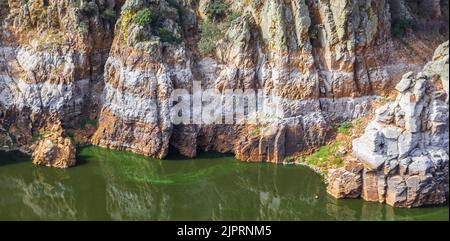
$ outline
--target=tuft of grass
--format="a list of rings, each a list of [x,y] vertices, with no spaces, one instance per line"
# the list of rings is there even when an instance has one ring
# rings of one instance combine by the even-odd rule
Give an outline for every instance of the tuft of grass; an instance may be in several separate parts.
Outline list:
[[[206,9],[206,12],[207,16],[215,20],[220,19],[224,17],[229,7],[227,3],[226,4],[224,0],[212,0],[208,5]]]
[[[329,166],[332,166],[339,167],[343,166],[344,162],[342,158],[336,155],[336,153],[339,147],[344,144],[340,141],[335,141],[323,146],[317,150],[317,151],[310,155],[305,157],[300,157],[299,162],[305,163],[309,165],[317,167],[326,172]]]
[[[159,30],[159,36],[162,42],[173,43],[180,41],[176,38],[174,36],[171,30],[166,28],[162,28],[160,29]]]
[[[37,133],[33,135],[29,142],[29,144],[33,144],[52,134],[53,134],[53,133],[49,131],[45,131],[43,132]]]
[[[80,128],[84,130],[89,125],[95,128],[99,125],[98,124],[97,120],[93,120],[89,119],[85,121],[80,127]]]
[[[225,24],[229,26],[228,27],[230,26],[232,22],[241,16],[241,13],[233,11],[233,12],[230,13],[226,18],[224,22],[227,23]]]
[[[149,8],[145,8],[141,10],[140,10],[133,16],[132,21],[133,23],[142,27],[146,26],[151,24],[153,20],[153,16],[151,11]]]
[[[352,135],[360,126],[364,122],[359,120],[355,120],[354,122],[346,122],[342,123],[335,129],[336,137],[331,141],[325,145],[321,147],[311,154],[306,156],[302,156],[297,159],[298,162],[304,163],[308,165],[313,166],[318,168],[326,174],[330,168],[342,167],[344,164],[344,160],[342,154],[338,156],[338,151],[342,149],[348,152],[351,148]]]
[[[351,129],[354,127],[352,122],[345,122],[341,124],[340,124],[337,130],[337,134],[342,134],[347,135],[347,136],[351,134]]]
[[[267,125],[263,124],[258,124],[260,125],[255,126],[255,128],[248,133],[248,137],[252,138],[260,135],[261,134],[262,134],[264,128],[267,128]]]
[[[248,137],[252,137],[252,138],[257,136],[260,135],[261,131],[261,127],[256,127],[255,129],[251,131],[248,135],[250,136]]]

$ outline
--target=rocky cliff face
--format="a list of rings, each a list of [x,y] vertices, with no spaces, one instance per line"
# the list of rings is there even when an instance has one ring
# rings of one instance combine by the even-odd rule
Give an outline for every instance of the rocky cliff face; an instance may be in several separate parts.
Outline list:
[[[430,42],[426,41],[409,45],[417,55],[413,56],[404,49],[396,46],[398,40],[394,40],[391,35],[392,18],[401,14],[390,12],[388,1],[359,3],[351,1],[334,1],[317,3],[313,1],[233,1],[229,11],[236,11],[239,16],[231,22],[231,26],[208,55],[200,55],[194,44],[199,35],[197,26],[212,20],[206,9],[214,1],[185,2],[171,3],[163,1],[148,2],[142,1],[129,1],[123,6],[111,52],[105,68],[105,86],[99,127],[93,138],[94,143],[102,146],[128,150],[157,157],[164,157],[171,148],[191,157],[196,155],[197,150],[212,150],[235,153],[240,160],[282,162],[285,156],[309,150],[323,144],[333,123],[363,115],[369,110],[372,95],[383,93],[403,71],[417,69],[424,60],[420,56],[431,55]],[[259,112],[260,116],[266,116],[264,125],[251,125],[236,117],[230,125],[193,124],[173,126],[170,120],[171,104],[168,100],[172,90],[182,88],[192,91],[195,80],[199,81],[204,89],[213,89],[225,96],[225,90],[259,90],[279,99],[279,110],[276,114],[270,108]],[[148,8],[152,12],[162,12],[165,17],[158,16],[155,24],[143,27],[133,23],[132,19],[142,8]],[[171,32],[177,43],[165,40],[161,33],[162,29]],[[414,16],[409,7],[402,5],[406,10],[399,11]],[[428,18],[438,20],[443,10]]]
[[[0,38],[0,121],[16,139],[18,144],[26,148],[31,138],[42,127],[46,125],[45,121],[51,116],[61,120],[65,128],[78,126],[90,114],[89,107],[94,106],[96,97],[95,90],[96,85],[100,83],[103,75],[104,64],[109,54],[110,43],[112,39],[114,26],[114,15],[107,19],[102,18],[102,12],[113,11],[121,8],[113,1],[102,1],[97,4],[75,1],[17,1],[2,1],[2,6],[6,6],[7,14],[2,14],[2,28]]]
[[[448,174],[449,162],[448,146],[449,142],[448,101],[448,74],[449,68],[448,41],[437,49],[432,61],[427,64],[422,71],[416,74],[410,72],[404,75],[395,88],[398,93],[396,100],[378,108],[375,112],[375,117],[369,124],[364,134],[360,138],[353,140],[353,154],[362,162],[364,167],[356,170],[341,169],[332,171],[329,191],[337,197],[361,197],[369,201],[385,202],[395,207],[414,207],[435,204],[441,204],[447,202],[449,194],[449,178]]]
[[[324,144],[334,124],[365,115],[370,111],[372,100],[394,86],[405,72],[420,69],[432,54],[434,48],[448,37],[448,3],[439,1],[353,1],[349,0],[327,1],[298,0],[250,1],[165,0],[89,1],[68,0],[54,1],[31,0],[27,2],[10,0],[1,0],[0,75],[0,123],[5,131],[15,139],[18,146],[27,148],[31,139],[50,117],[61,119],[62,127],[75,134],[84,133],[83,142],[163,158],[172,150],[193,158],[200,151],[212,150],[235,154],[240,160],[282,162],[285,156],[306,152]],[[225,99],[229,90],[252,91],[265,94],[263,101],[269,102],[254,113],[261,122],[253,123],[245,117],[233,116],[231,122],[223,124],[195,122],[174,125],[172,112],[176,103],[169,97],[180,88],[192,93],[199,83],[203,90],[212,89]],[[216,114],[225,109],[240,103],[224,103],[217,109]],[[94,122],[93,131],[80,131],[86,124]],[[197,119],[198,113],[189,110],[189,120]],[[269,104],[276,99],[277,111]],[[418,11],[425,8],[430,11]]]

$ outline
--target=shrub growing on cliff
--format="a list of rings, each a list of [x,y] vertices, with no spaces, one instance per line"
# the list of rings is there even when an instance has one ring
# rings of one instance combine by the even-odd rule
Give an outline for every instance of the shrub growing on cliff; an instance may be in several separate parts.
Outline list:
[[[169,5],[170,6],[175,8],[179,8],[180,6],[179,2],[176,0],[167,0],[167,2]]]
[[[407,33],[409,30],[413,30],[415,28],[415,24],[414,20],[410,19],[394,19],[392,23],[392,34],[396,37],[404,37]]]
[[[230,27],[235,20],[241,16],[241,13],[237,12],[232,12],[226,16],[226,18],[220,21],[212,22],[208,20],[201,21],[199,26],[200,32],[200,39],[198,43],[198,48],[201,54],[204,55],[208,54],[215,48],[217,43],[224,37],[226,32]]]
[[[153,17],[151,12],[150,9],[146,8],[145,9],[139,10],[133,17],[132,22],[135,24],[143,27],[148,25],[152,23]]]
[[[223,31],[219,28],[217,24],[207,21],[202,21],[200,24],[200,39],[198,43],[198,48],[201,54],[204,55],[209,53],[215,48],[217,43],[223,36]]]
[[[228,5],[223,1],[225,0],[214,0],[210,3],[209,3],[206,9],[206,13],[208,16],[209,17],[215,20],[222,18],[225,16],[227,9],[228,11]]]
[[[95,128],[99,125],[98,124],[97,120],[90,119],[86,119],[88,120],[85,120],[85,122],[81,124],[80,129],[84,130],[85,128],[86,130],[87,126],[91,126]]]
[[[174,37],[172,31],[166,28],[163,28],[159,29],[159,36],[162,42],[173,43],[178,42],[178,39]]]
[[[32,139],[30,139],[28,144],[33,144],[48,136],[53,134],[53,132],[49,131],[45,131],[43,132],[36,133],[30,138]]]
[[[91,15],[95,14],[98,10],[98,8],[97,4],[94,1],[90,2],[84,3],[80,5],[80,10],[81,10],[83,14],[87,15]]]
[[[310,39],[314,40],[318,39],[319,35],[319,30],[318,26],[314,25],[311,25],[309,29],[308,34]]]
[[[115,20],[116,18],[116,11],[115,13],[114,9],[109,9],[109,8],[107,9],[101,13],[101,17],[104,21],[111,22]]]
[[[79,32],[82,34],[87,34],[89,30],[89,23],[84,21],[83,21],[79,23],[77,27]]]

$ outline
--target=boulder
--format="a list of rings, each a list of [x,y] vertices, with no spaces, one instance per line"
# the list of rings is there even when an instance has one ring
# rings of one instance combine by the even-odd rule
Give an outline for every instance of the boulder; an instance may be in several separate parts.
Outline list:
[[[399,136],[398,142],[399,158],[402,159],[408,156],[412,150],[416,148],[418,145],[420,140],[419,135],[407,132]]]
[[[35,146],[32,156],[33,164],[41,166],[53,167],[58,168],[67,168],[76,165],[76,150],[74,142],[69,138],[64,136],[64,132],[61,127],[60,123],[55,123],[52,127],[48,128],[44,131],[41,138]]]
[[[399,207],[404,206],[407,199],[407,189],[406,184],[402,176],[393,176],[388,178],[387,184],[386,201],[387,204],[395,207]]]
[[[403,92],[407,90],[413,85],[414,77],[414,73],[412,72],[407,72],[402,78],[400,82],[396,85],[395,89],[400,92]]]
[[[357,172],[350,172],[343,168],[336,169],[329,169],[329,175],[327,188],[327,192],[336,198],[356,198],[360,197],[361,193],[362,182],[361,171]]]

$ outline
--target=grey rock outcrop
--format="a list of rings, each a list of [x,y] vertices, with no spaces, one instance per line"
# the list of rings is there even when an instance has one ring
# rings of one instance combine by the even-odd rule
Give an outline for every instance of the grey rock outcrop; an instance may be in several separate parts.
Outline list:
[[[328,177],[328,181],[327,192],[336,198],[357,198],[361,196],[362,190],[362,172],[364,168],[362,164],[356,161],[353,161],[345,166],[344,168],[333,169],[329,170]]]
[[[0,151],[7,151],[11,150],[14,144],[14,142],[13,140],[7,131],[0,125]]]
[[[439,204],[445,203],[448,199],[449,191],[449,154],[448,150],[449,144],[448,72],[449,68],[448,41],[437,49],[432,61],[425,66],[422,72],[416,74],[406,73],[396,87],[398,95],[395,101],[386,104],[375,111],[375,118],[370,122],[362,136],[353,141],[353,154],[365,165],[362,174],[362,188],[361,197],[369,201],[383,202],[396,207],[414,207]],[[338,175],[344,176],[340,173],[330,173]]]

